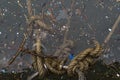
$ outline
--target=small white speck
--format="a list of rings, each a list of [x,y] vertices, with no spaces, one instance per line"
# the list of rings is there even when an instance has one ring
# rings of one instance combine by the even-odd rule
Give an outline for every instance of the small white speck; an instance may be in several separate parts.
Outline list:
[[[107,19],[110,17],[106,16],[104,17]]]
[[[13,16],[16,17],[15,13]]]
[[[15,41],[10,42],[13,44],[15,44]]]
[[[53,37],[54,37],[54,35],[50,35]]]
[[[63,26],[63,28],[66,28],[66,26]]]
[[[61,76],[61,79],[63,79],[63,76]]]
[[[17,2],[19,3],[21,1],[18,0]]]
[[[3,10],[6,12],[9,10],[5,9]]]
[[[7,46],[6,42],[4,45],[5,49]]]
[[[36,36],[36,34],[33,34],[33,36]]]
[[[116,74],[117,77],[120,77],[120,74]]]
[[[69,67],[67,66],[63,66],[64,69],[67,69]]]
[[[61,2],[56,3],[59,4],[61,4]]]
[[[34,4],[31,5],[34,6]]]
[[[17,24],[19,23],[14,23]]]
[[[8,1],[8,4],[12,3]]]
[[[108,30],[111,31],[110,27]]]
[[[1,14],[4,16],[5,16],[5,13]]]
[[[102,56],[105,58],[109,58],[109,55],[107,54]]]
[[[22,66],[23,64],[23,62],[19,62],[18,65],[18,66]]]
[[[18,35],[19,33],[20,32],[15,33]]]
[[[19,17],[22,18],[21,14]]]
[[[93,72],[96,72],[94,69]]]
[[[0,32],[1,35],[3,33],[1,32]]]
[[[41,29],[38,29],[38,31],[41,31]]]
[[[78,5],[80,3],[77,2],[74,4]]]
[[[88,34],[85,34],[85,36],[88,36]]]
[[[3,60],[4,62],[6,59],[6,57],[4,57]]]
[[[14,69],[13,71],[10,72],[15,73]]]

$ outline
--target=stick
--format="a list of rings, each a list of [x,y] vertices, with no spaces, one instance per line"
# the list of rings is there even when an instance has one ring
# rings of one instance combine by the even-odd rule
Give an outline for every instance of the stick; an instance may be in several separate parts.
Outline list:
[[[120,15],[119,15],[113,26],[111,31],[105,39],[103,45],[107,43],[110,39],[116,28],[117,28],[120,21]]]
[[[8,61],[8,65],[12,64],[13,62],[17,57],[20,53],[25,43],[26,39],[27,39],[26,34],[24,34],[24,38],[20,46],[19,47],[19,48],[14,56]]]
[[[33,13],[31,4],[31,0],[27,0],[27,5],[28,13],[29,17],[31,17]]]
[[[33,80],[33,78],[35,78],[39,73],[40,72],[36,72],[34,73],[30,76],[26,79],[28,80]]]

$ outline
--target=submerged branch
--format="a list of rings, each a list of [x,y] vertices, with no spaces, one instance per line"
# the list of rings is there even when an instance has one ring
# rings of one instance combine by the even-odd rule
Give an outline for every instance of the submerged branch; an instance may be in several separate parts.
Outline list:
[[[23,48],[27,38],[26,34],[24,34],[24,38],[20,46],[19,47],[19,48],[14,56],[9,60],[8,65],[12,64],[13,62],[17,57],[20,53]]]
[[[33,13],[31,4],[31,0],[27,0],[27,5],[28,13],[29,17],[32,16]]]
[[[110,39],[115,30],[118,26],[120,22],[120,15],[119,15],[113,26],[111,31],[107,36],[104,41],[103,45],[105,45]]]

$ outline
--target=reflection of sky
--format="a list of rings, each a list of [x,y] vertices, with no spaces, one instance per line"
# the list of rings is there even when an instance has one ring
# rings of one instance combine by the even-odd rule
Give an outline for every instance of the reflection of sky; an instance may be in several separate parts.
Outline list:
[[[72,52],[75,53],[77,53],[86,48],[87,48],[87,40],[89,40],[93,37],[95,36],[98,41],[102,42],[109,32],[117,17],[120,12],[120,2],[116,2],[116,0],[107,0],[103,1],[99,0],[84,0],[80,2],[80,0],[76,0],[72,14],[71,23],[71,25],[68,37],[74,41],[75,41],[75,47],[74,47]],[[18,48],[18,46],[22,40],[23,38],[23,34],[26,28],[26,24],[24,15],[27,13],[26,7],[25,0],[1,0],[0,3],[0,66],[1,64],[0,68],[5,66],[7,62],[15,53]],[[68,11],[69,9],[70,11],[70,0],[65,0],[65,2],[62,1],[64,0],[39,0],[35,0],[35,1],[32,5],[35,9],[36,7],[36,14],[40,12],[41,6],[46,3],[47,4],[47,8],[44,10],[46,14],[50,15],[52,14],[60,25],[58,25],[52,27],[56,27],[60,30],[63,30],[65,24],[66,23],[62,21],[65,21],[67,14],[65,14],[62,5],[64,5]],[[103,56],[106,61],[110,62],[112,58],[112,60],[120,60],[120,53],[119,55],[120,49],[119,45],[120,41],[120,28],[117,28],[117,29],[113,35],[109,43],[109,48],[110,48],[109,52],[104,55]],[[52,35],[48,35],[46,41],[43,41],[43,43],[46,47],[47,48],[47,52],[52,54],[55,50],[61,43],[63,38],[62,37],[58,37],[58,39]],[[17,58],[17,61],[14,62],[14,65],[23,65],[23,64],[27,66],[29,65],[28,63],[30,58],[27,56]]]

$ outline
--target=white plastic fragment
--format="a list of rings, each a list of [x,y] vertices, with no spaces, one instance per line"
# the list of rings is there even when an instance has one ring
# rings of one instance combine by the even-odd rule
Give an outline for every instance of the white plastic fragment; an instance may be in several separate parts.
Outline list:
[[[18,35],[19,33],[20,32],[15,33]]]

